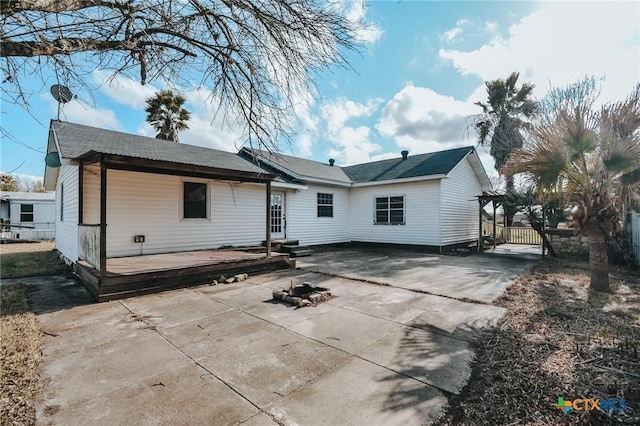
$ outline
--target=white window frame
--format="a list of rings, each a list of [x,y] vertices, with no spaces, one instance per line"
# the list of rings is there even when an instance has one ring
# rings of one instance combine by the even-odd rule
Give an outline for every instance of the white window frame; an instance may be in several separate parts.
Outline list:
[[[373,221],[374,225],[393,226],[406,225],[406,194],[399,195],[395,195],[380,195],[374,196],[373,203]],[[391,198],[402,198],[402,222],[391,222],[391,211],[399,211],[399,209],[391,207]],[[387,214],[387,222],[378,222],[378,200],[383,198],[387,198],[387,206],[386,210]]]

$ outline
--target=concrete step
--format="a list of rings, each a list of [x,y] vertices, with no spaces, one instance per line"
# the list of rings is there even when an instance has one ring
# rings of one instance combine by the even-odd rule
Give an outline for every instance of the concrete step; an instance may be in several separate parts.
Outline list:
[[[288,252],[291,257],[300,257],[309,256],[313,254],[313,250],[309,248],[294,248],[296,249],[291,249]]]
[[[299,240],[289,239],[275,239],[271,240],[271,246],[273,250],[279,251],[283,251],[282,247],[287,246],[298,246],[299,244]],[[262,246],[266,246],[266,241],[262,241]]]

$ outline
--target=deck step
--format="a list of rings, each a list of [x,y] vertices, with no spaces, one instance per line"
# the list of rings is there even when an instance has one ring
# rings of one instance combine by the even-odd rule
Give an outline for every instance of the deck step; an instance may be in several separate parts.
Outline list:
[[[298,246],[299,244],[299,240],[289,239],[275,239],[271,240],[271,246],[273,250],[278,251],[282,251],[282,247],[287,246]],[[262,241],[262,246],[266,246],[266,241]]]
[[[299,250],[293,250],[289,252],[289,255],[292,257],[300,257],[309,256],[313,254],[313,250],[309,249],[303,249]]]
[[[313,254],[313,250],[307,246],[291,245],[287,244],[281,246],[281,251],[288,253],[292,257],[299,257],[308,256]]]

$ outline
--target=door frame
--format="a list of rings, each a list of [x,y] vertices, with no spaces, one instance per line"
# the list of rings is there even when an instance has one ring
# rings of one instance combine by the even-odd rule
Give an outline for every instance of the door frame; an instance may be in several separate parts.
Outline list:
[[[271,196],[270,208],[271,210],[271,237],[274,239],[282,239],[286,238],[286,223],[287,225],[286,216],[286,191],[272,191]],[[274,196],[279,196],[281,201],[280,204],[280,213],[278,216],[274,210]],[[281,230],[278,232],[277,230]]]

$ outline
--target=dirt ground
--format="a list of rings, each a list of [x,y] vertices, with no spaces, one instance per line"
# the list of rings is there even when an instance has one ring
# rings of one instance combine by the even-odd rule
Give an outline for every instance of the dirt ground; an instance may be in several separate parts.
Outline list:
[[[499,424],[544,425],[586,424],[593,425],[620,424],[640,424],[640,273],[639,269],[613,269],[610,275],[614,292],[610,294],[589,291],[589,263],[564,263],[547,261],[539,264],[529,273],[521,275],[494,304],[508,308],[498,331],[490,340],[483,342],[477,356],[469,383],[460,395],[450,398],[447,414],[438,424],[443,425],[495,425]],[[615,400],[617,410],[572,410],[565,414],[555,407],[560,396],[569,401],[581,398]],[[626,408],[620,412],[622,400]]]

